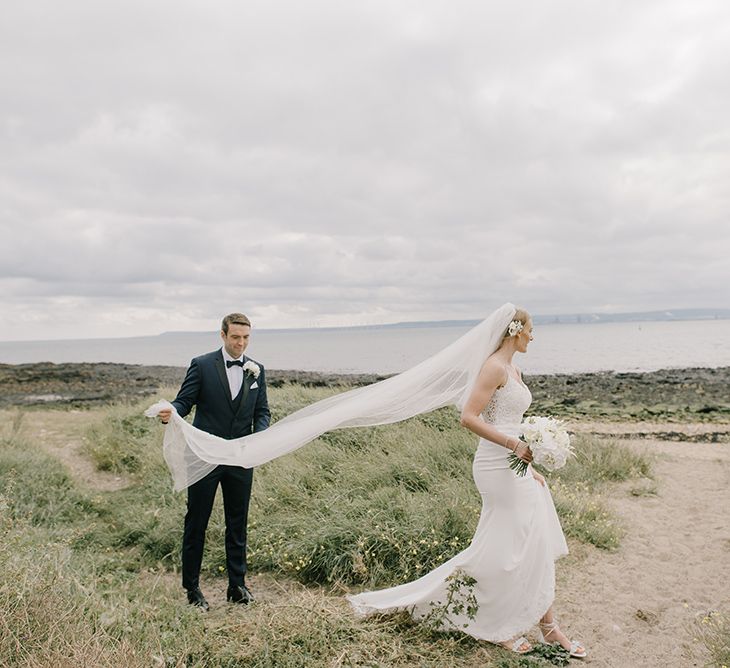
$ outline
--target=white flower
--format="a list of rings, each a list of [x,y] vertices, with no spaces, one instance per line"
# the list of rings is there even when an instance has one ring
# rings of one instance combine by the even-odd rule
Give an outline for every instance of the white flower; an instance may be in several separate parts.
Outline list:
[[[568,457],[574,455],[570,442],[570,437],[562,421],[549,417],[531,416],[522,423],[522,437],[529,447],[533,454],[533,461],[551,471],[561,468],[566,464]]]
[[[524,328],[524,324],[518,320],[512,320],[508,327],[508,332],[510,336],[514,336],[522,332]]]
[[[248,373],[253,375],[254,379],[258,379],[260,372],[260,367],[256,363],[251,360],[247,360],[243,366],[244,373]]]

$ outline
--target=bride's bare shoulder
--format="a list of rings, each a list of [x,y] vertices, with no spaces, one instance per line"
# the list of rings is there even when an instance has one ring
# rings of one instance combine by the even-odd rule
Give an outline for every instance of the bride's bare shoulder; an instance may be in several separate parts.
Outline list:
[[[485,361],[480,374],[484,383],[500,388],[504,385],[508,378],[508,373],[505,364],[498,358],[492,355]]]

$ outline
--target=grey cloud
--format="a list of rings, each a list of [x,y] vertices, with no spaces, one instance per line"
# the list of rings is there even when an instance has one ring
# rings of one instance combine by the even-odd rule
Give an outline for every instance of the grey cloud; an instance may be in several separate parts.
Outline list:
[[[109,5],[74,0],[69,3],[24,3],[10,8],[0,30],[3,106],[0,115],[0,276],[3,293],[0,338],[22,338],[27,311],[44,311],[72,330],[74,308],[90,317],[89,331],[140,332],[193,327],[242,300],[263,324],[339,321],[348,317],[472,317],[507,299],[547,311],[727,305],[728,203],[727,73],[730,8],[708,1],[506,3],[373,2],[129,3]]]

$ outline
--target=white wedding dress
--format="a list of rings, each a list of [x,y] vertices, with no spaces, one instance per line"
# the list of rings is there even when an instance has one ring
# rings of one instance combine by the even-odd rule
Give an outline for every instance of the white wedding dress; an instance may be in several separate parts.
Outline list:
[[[458,570],[476,579],[473,591],[478,607],[475,617],[471,620],[465,614],[449,615],[450,623],[441,627],[445,630],[460,630],[476,638],[494,642],[506,641],[534,626],[553,603],[555,587],[554,560],[568,553],[567,547],[549,490],[534,479],[530,468],[523,478],[509,468],[507,448],[481,438],[473,463],[473,477],[482,499],[482,511],[472,542],[466,549],[418,580],[392,588],[347,596],[357,614],[361,615],[407,609],[416,620],[428,615],[436,604],[446,602],[448,577]],[[498,388],[482,414],[484,421],[494,424],[503,434],[518,436],[523,415],[532,401],[531,392],[521,381],[510,375],[503,388]]]

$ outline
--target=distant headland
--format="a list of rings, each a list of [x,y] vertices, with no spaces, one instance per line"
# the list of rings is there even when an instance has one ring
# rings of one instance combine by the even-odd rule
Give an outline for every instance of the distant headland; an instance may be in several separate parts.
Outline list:
[[[646,311],[621,313],[581,313],[546,315],[533,315],[534,325],[568,324],[595,324],[615,322],[657,322],[730,319],[730,309],[681,309]],[[379,329],[431,328],[438,327],[471,327],[482,321],[478,319],[424,321],[411,321],[381,324],[368,324],[315,327],[322,330],[339,329],[358,330]],[[158,336],[198,334],[201,332],[177,331],[167,331]],[[278,328],[260,327],[257,331],[293,331],[301,328]],[[301,329],[313,329],[311,327]]]

